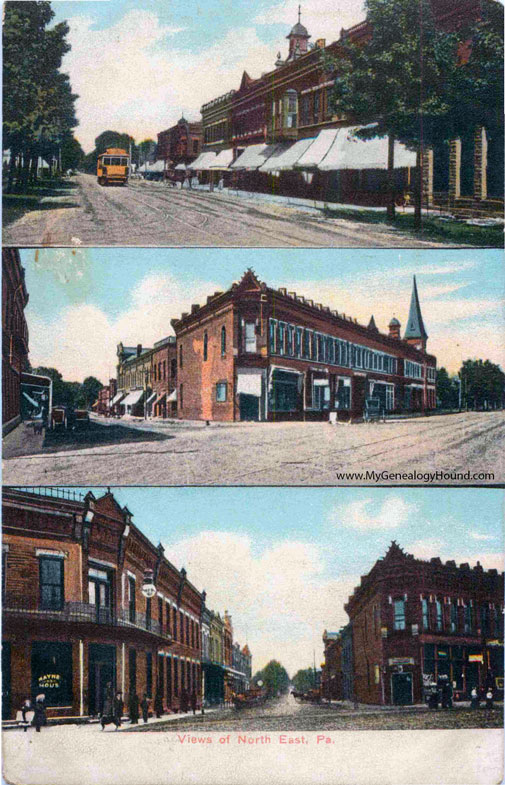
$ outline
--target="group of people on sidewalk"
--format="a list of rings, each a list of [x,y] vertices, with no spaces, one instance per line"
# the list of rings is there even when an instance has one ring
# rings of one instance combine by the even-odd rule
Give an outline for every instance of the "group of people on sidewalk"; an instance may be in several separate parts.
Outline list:
[[[34,704],[29,698],[25,700],[21,708],[22,719],[21,724],[26,732],[29,726],[31,725],[36,728],[36,732],[40,732],[42,726],[47,724],[45,697],[43,693],[36,696]]]
[[[106,689],[103,710],[99,720],[103,730],[107,724],[114,724],[116,728],[120,727],[124,711],[124,701],[121,691],[116,692],[115,697],[110,682]],[[141,701],[136,693],[131,693],[128,702],[128,714],[131,725],[138,724],[141,711],[144,724],[148,722],[150,710],[150,700],[145,692]],[[187,691],[183,689],[180,698],[180,713],[187,713],[190,705],[194,715],[196,713],[198,702],[196,691],[189,696]],[[154,699],[153,708],[157,719],[161,718],[164,713],[163,700],[161,693],[157,692]]]

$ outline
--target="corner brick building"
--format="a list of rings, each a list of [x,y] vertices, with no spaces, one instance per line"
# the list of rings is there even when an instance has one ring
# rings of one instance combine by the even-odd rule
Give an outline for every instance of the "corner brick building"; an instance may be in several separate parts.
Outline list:
[[[472,688],[485,689],[492,686],[495,697],[503,697],[503,574],[494,569],[484,570],[479,563],[474,567],[449,561],[444,564],[438,557],[425,561],[406,553],[393,541],[384,558],[378,560],[368,574],[363,577],[344,607],[351,620],[352,633],[354,694],[356,701],[373,704],[407,704],[423,702],[424,686],[444,675],[453,683],[456,696],[469,698]]]
[[[427,335],[422,318],[415,279],[407,328],[402,340],[398,320],[392,319],[387,336],[379,331],[372,316],[367,327],[348,316],[282,288],[275,290],[260,282],[252,270],[248,270],[239,283],[235,283],[225,292],[214,292],[204,305],[192,304],[191,312],[171,321],[177,337],[177,390],[179,418],[223,421],[297,419],[325,419],[330,411],[336,411],[339,419],[362,416],[366,399],[373,396],[380,399],[386,412],[407,412],[434,409],[436,405],[435,387],[436,358],[426,352]]]
[[[129,510],[120,506],[110,491],[98,498],[56,488],[37,492],[5,488],[3,495],[3,642],[2,646],[3,718],[14,717],[24,700],[45,692],[49,716],[87,716],[101,713],[106,684],[111,681],[115,689],[123,691],[126,701],[132,692],[153,698],[159,690],[165,707],[178,710],[182,688],[201,694],[201,640],[200,615],[202,596],[191,582],[184,569],[178,570],[164,555],[162,545],[154,546],[134,524]]]

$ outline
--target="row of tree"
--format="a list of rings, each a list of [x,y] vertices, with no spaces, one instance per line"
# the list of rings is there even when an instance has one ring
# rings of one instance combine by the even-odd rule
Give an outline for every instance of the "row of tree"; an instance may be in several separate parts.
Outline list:
[[[489,133],[503,139],[503,5],[492,0],[482,0],[480,22],[464,25],[452,34],[440,29],[435,20],[431,0],[366,0],[367,19],[372,31],[369,41],[344,44],[337,59],[326,58],[325,67],[335,75],[335,84],[330,98],[334,113],[346,115],[365,128],[359,134],[360,138],[389,137],[388,175],[390,196],[388,211],[389,219],[395,218],[394,141],[398,141],[417,153],[416,216],[419,222],[421,211],[423,150],[457,138],[472,139],[477,127],[484,126]]]
[[[53,383],[52,396],[53,405],[64,405],[70,408],[81,408],[90,409],[97,399],[99,392],[103,386],[99,380],[92,376],[87,377],[82,383],[65,381],[62,375],[58,370],[53,368],[41,366],[33,369],[29,369],[29,372],[51,378]]]
[[[79,165],[84,154],[80,145],[72,134],[78,123],[75,114],[76,95],[72,93],[69,77],[60,71],[63,57],[71,49],[66,39],[69,29],[66,21],[48,28],[54,15],[49,2],[28,2],[15,0],[4,5],[3,44],[3,149],[10,149],[10,162],[7,174],[6,191],[18,190],[24,192],[30,181],[37,179],[38,161],[41,156],[49,165],[51,175]]]
[[[444,409],[453,409],[460,408],[477,410],[503,408],[505,404],[505,374],[499,366],[487,360],[465,360],[457,375],[450,376],[444,366],[437,371],[436,392],[439,405]]]
[[[147,161],[156,143],[151,139],[147,139],[136,145],[135,140],[129,134],[108,130],[103,132],[95,138],[95,146],[92,152],[84,156],[82,163],[82,167],[87,173],[96,174],[97,162],[98,156],[103,153],[109,148],[119,148],[131,153],[131,162],[136,165],[141,165]]]
[[[268,695],[273,697],[287,692],[292,684],[297,691],[305,692],[316,687],[316,675],[313,668],[299,669],[291,681],[286,670],[278,660],[271,660],[265,667],[254,675],[253,682],[267,691]]]

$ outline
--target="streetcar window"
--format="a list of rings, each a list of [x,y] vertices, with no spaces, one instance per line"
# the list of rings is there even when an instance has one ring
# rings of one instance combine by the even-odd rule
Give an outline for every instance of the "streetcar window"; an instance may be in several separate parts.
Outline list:
[[[128,165],[128,159],[126,158],[122,158],[121,161],[121,165],[126,166]]]
[[[102,160],[102,165],[105,166],[110,165],[110,158],[106,158],[105,156]]]
[[[121,159],[119,158],[112,158],[111,161],[111,165],[114,166],[120,166],[121,164]]]

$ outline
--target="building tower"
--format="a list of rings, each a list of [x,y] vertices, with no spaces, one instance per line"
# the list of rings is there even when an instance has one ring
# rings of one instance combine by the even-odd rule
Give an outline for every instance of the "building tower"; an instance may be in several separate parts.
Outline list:
[[[291,30],[287,38],[289,41],[289,52],[287,62],[296,59],[308,51],[308,40],[311,37],[307,30],[301,23],[301,5],[298,8],[298,22]]]
[[[393,317],[389,324],[389,337],[400,340],[401,336],[400,331],[401,325],[399,321],[396,317]]]
[[[414,275],[413,282],[413,287],[407,324],[404,336],[404,340],[419,350],[426,351],[426,344],[428,336],[425,329],[422,317],[417,288],[416,279]]]

